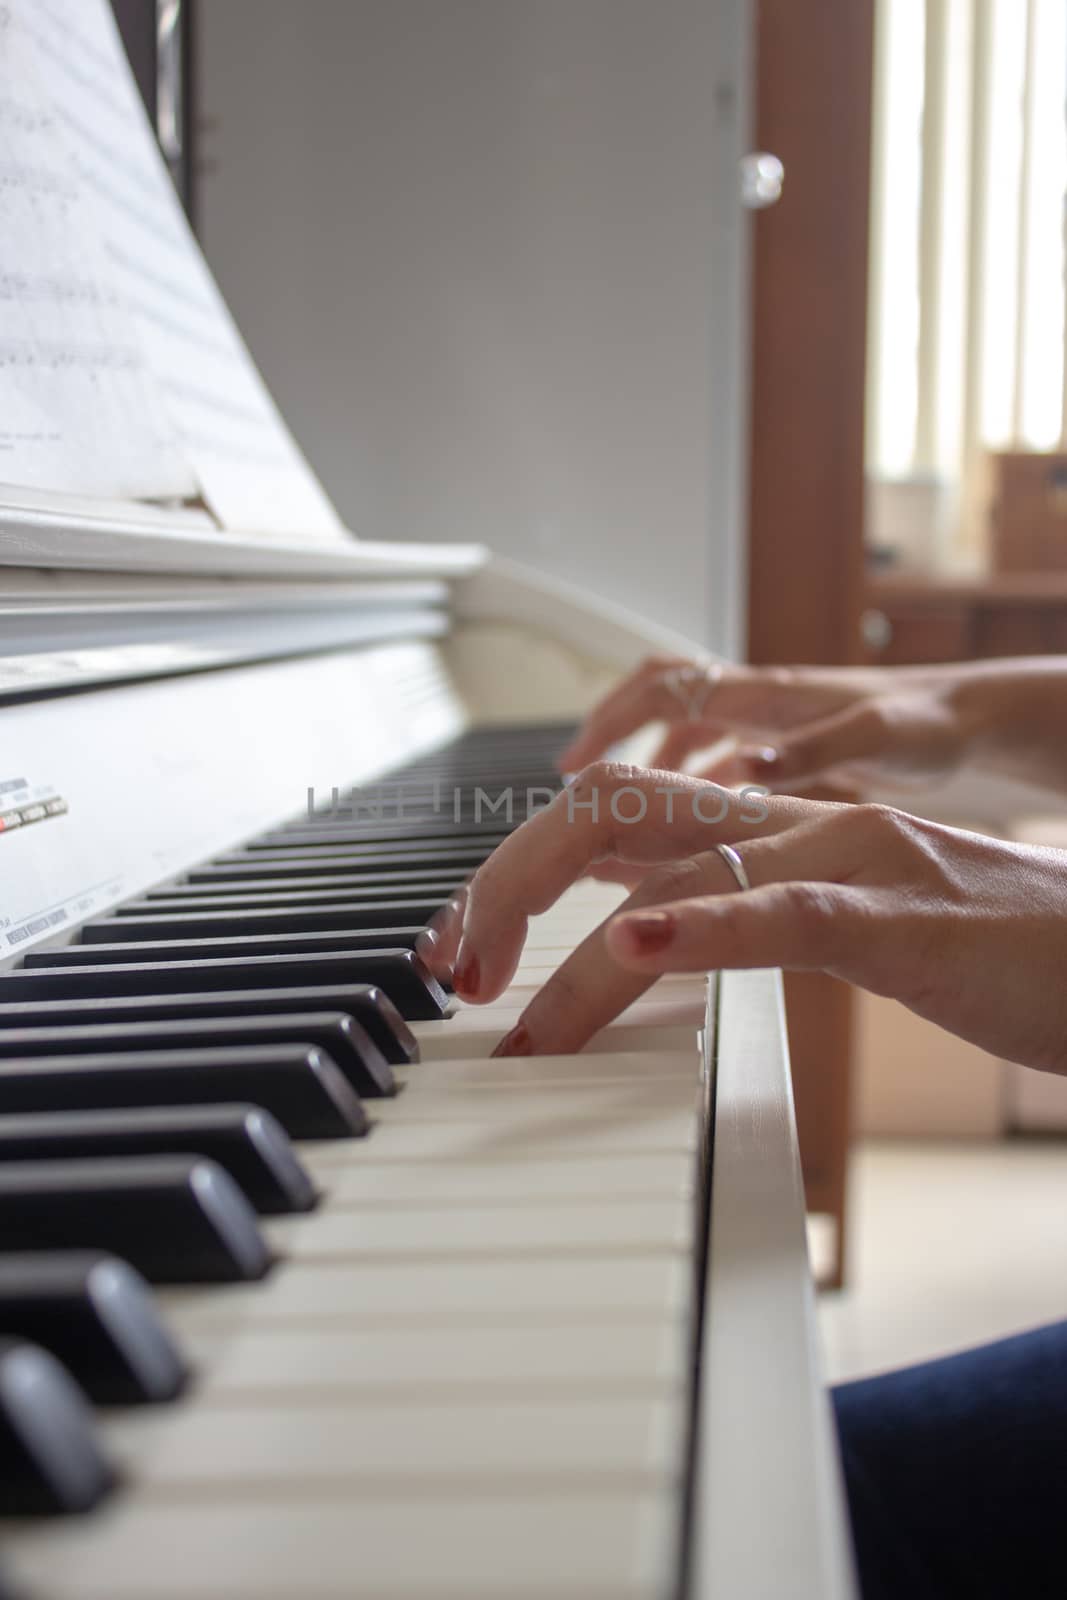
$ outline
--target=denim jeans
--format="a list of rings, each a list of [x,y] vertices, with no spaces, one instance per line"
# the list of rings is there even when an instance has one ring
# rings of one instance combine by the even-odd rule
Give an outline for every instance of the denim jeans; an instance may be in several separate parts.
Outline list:
[[[1012,1600],[1067,1600],[1067,1320],[935,1361],[839,1386],[833,1395],[863,1600],[983,1600],[1010,1596]]]

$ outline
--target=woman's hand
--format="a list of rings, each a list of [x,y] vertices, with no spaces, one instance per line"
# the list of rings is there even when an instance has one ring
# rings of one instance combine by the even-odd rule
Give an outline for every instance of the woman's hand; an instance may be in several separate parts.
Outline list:
[[[715,664],[704,668],[677,658],[650,658],[595,707],[559,763],[564,771],[575,771],[604,756],[610,747],[653,722],[666,722],[668,731],[651,764],[657,768],[681,769],[688,759],[728,735],[741,741],[740,749],[704,768],[700,774],[724,783],[755,782],[791,793],[818,782],[863,788],[872,784],[907,786],[940,778],[950,772],[965,755],[968,727],[955,705],[956,669],[749,668]]]
[[[470,882],[464,904],[443,919],[429,957],[438,970],[453,969],[457,992],[468,1001],[492,1001],[506,988],[519,960],[529,916],[545,911],[598,857],[637,862],[651,869],[625,905],[579,945],[530,1003],[499,1053],[567,1053],[578,1049],[664,972],[763,967],[821,970],[888,997],[997,1055],[1051,1071],[1067,1071],[1067,855],[965,833],[880,806],[848,806],[784,797],[745,800],[708,782],[599,763],[501,845]],[[737,845],[752,887],[742,894],[715,844]]]

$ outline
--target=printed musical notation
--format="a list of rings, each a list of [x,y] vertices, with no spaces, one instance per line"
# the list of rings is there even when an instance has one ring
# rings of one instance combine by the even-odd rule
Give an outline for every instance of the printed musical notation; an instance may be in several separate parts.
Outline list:
[[[0,348],[0,480],[34,488],[70,490],[123,498],[195,495],[197,483],[177,444],[158,386],[154,383],[131,319],[122,303],[68,156],[62,132],[36,71],[36,58],[17,6],[0,4]]]
[[[350,538],[295,443],[252,361],[186,221],[152,133],[107,0],[0,0],[0,303],[0,481],[129,497],[204,498],[225,529],[320,542]]]

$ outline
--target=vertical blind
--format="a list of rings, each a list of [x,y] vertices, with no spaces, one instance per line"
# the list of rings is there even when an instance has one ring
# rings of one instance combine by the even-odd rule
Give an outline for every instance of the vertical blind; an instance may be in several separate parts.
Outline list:
[[[875,61],[867,430],[868,472],[875,481],[925,480],[956,487],[965,523],[968,481],[986,448],[1053,448],[1065,438],[1065,197],[1067,193],[1067,0],[878,0]]]

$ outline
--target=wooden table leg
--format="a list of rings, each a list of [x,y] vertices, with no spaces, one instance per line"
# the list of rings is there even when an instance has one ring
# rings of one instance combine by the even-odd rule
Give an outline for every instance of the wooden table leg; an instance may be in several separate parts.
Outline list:
[[[784,982],[800,1149],[808,1210],[832,1216],[835,1226],[833,1270],[823,1281],[826,1287],[839,1288],[844,1285],[847,1230],[847,1178],[849,1146],[852,1015],[852,992],[850,986],[820,973],[788,973]]]

